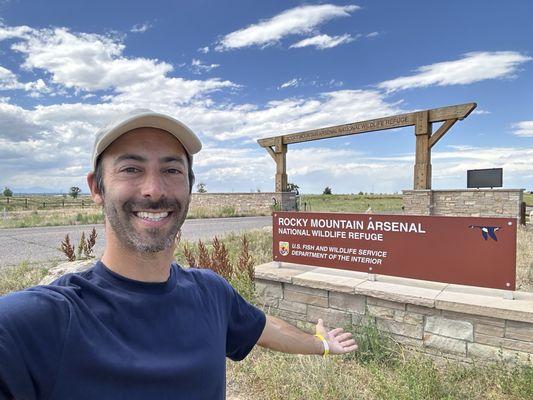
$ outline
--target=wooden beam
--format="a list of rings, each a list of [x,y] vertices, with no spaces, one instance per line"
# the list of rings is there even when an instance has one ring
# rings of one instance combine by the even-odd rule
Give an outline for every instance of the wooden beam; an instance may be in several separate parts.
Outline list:
[[[453,118],[455,119],[450,119],[444,122],[434,134],[430,137],[429,142],[429,147],[432,148],[448,131],[458,120],[457,118]]]
[[[276,138],[282,138],[282,144],[288,144],[297,143],[322,139],[363,133],[367,132],[384,130],[416,125],[416,115],[421,112],[402,114],[369,120],[328,127],[296,133],[261,139],[258,140],[258,144],[263,147],[268,147],[275,146],[277,142]],[[457,105],[444,107],[423,111],[428,113],[428,122],[442,122],[451,119],[457,119],[461,120],[467,117],[476,107],[476,103],[468,103]]]
[[[271,157],[275,160],[276,160],[276,158],[274,150],[273,151],[272,147],[268,146],[269,147],[265,147],[265,148]]]
[[[462,120],[468,116],[478,105],[475,103],[468,103],[464,104],[451,106],[428,110],[429,112],[429,122],[442,122],[451,119],[456,119]]]
[[[288,144],[297,143],[322,139],[327,138],[337,137],[374,131],[385,130],[413,125],[413,114],[405,114],[401,115],[381,118],[336,126],[319,129],[297,133],[289,134],[283,136],[283,143]]]

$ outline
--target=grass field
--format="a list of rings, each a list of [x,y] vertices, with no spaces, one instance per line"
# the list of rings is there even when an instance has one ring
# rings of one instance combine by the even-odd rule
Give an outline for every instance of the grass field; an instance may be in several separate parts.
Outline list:
[[[427,355],[401,347],[390,338],[378,331],[372,321],[368,321],[367,325],[355,334],[361,350],[351,355],[324,358],[315,356],[302,356],[281,354],[256,347],[243,362],[227,361],[227,374],[228,400],[299,400],[303,399],[316,400],[330,399],[339,400],[357,399],[370,400],[457,400],[461,399],[524,400],[533,398],[533,365],[516,365],[500,363],[464,365],[451,362],[447,364],[436,363]],[[35,284],[46,274],[46,269],[24,264],[0,271],[0,295]],[[254,265],[271,260],[271,233],[263,230],[247,233]],[[222,240],[228,250],[228,258],[233,265],[237,262],[241,249],[242,237],[231,235]],[[253,301],[253,282],[237,277],[231,280],[238,282],[237,290]],[[198,243],[183,243],[179,244],[175,254],[180,263],[186,261],[183,253],[184,245],[197,250]],[[530,251],[533,242],[523,243]],[[211,243],[207,243],[207,248],[212,249]]]
[[[36,196],[29,199],[27,208],[25,198],[12,197],[7,205],[7,198],[0,196],[0,228],[11,228],[90,224],[102,223],[104,218],[101,209],[93,203],[90,197],[86,196],[76,199],[65,199],[60,196]],[[382,212],[389,211],[393,213],[401,212],[402,202],[400,195],[302,195],[301,200],[301,209],[310,211],[351,212],[365,212],[370,208],[375,212]],[[188,219],[265,215],[264,213],[256,212],[240,213],[232,206],[213,207],[209,208],[196,206],[192,203],[187,217]],[[62,207],[63,201],[66,206]]]
[[[0,195],[0,228],[8,228],[86,224],[103,223],[103,215],[99,207],[94,204],[89,196],[81,196],[77,199],[67,198],[60,196],[33,196],[28,198],[27,207],[25,198],[17,197],[7,198]],[[368,211],[381,213],[388,212],[393,214],[402,212],[402,195],[300,195],[300,207],[302,211],[362,213]],[[208,208],[204,207],[197,207],[192,204],[188,214],[188,218],[206,218],[263,215],[265,213],[238,213],[234,207],[230,206]],[[533,206],[533,194],[524,194],[524,201]]]
[[[338,212],[350,212],[359,213],[367,211],[370,207],[373,212],[383,212],[387,211],[394,212],[400,212],[403,204],[402,195],[336,195],[302,195],[300,199],[300,209],[303,211],[315,211],[319,212],[323,211]]]
[[[91,206],[86,206],[83,208],[71,206],[63,208],[24,210],[14,210],[4,213],[0,210],[0,228],[18,228],[48,226],[83,225],[84,224],[98,224],[104,222],[104,216],[100,207],[91,203]],[[187,217],[188,219],[233,217],[255,215],[265,215],[260,213],[254,214],[249,213],[245,214],[236,212],[234,207],[229,206],[208,208],[191,206]]]

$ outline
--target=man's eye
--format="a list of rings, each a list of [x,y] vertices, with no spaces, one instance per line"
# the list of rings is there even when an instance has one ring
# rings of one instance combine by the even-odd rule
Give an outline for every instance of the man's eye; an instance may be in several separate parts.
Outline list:
[[[170,168],[171,169],[167,169],[166,172],[170,174],[180,174],[183,172],[180,169]]]
[[[140,171],[138,168],[132,167],[126,167],[121,170],[122,172],[131,173],[136,173]]]

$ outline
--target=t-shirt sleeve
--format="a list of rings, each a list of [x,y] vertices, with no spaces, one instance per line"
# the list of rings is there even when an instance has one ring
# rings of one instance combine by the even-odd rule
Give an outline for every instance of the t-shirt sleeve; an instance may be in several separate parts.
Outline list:
[[[235,361],[239,361],[245,358],[257,342],[262,333],[265,326],[266,320],[264,312],[246,301],[235,289],[228,284],[230,294],[229,305],[228,326],[226,340],[226,356]]]
[[[57,293],[36,288],[29,290],[13,293],[0,297],[0,399],[30,399],[47,398],[50,394],[56,376],[68,321],[68,308]]]

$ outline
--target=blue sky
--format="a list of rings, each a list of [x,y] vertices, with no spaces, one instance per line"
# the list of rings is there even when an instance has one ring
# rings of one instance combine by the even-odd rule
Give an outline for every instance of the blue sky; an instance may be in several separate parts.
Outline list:
[[[0,0],[0,184],[16,191],[66,192],[71,185],[84,189],[95,131],[118,114],[141,106],[168,113],[188,124],[200,137],[205,146],[195,159],[196,181],[205,183],[209,192],[270,191],[274,189],[274,162],[256,142],[259,138],[473,101],[479,105],[473,114],[459,123],[433,148],[433,188],[466,188],[466,169],[504,167],[504,187],[533,189],[533,23],[533,3],[529,1],[328,1],[160,1],[32,1]],[[287,156],[289,181],[299,185],[303,193],[319,193],[328,185],[334,193],[393,192],[412,188],[415,140],[413,128],[399,129],[291,145]]]

